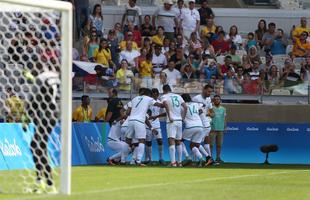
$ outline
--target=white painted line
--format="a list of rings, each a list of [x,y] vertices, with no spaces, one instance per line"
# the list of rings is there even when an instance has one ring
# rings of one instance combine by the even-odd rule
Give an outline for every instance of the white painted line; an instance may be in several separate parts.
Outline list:
[[[276,172],[265,174],[250,174],[235,176],[222,177],[214,178],[208,178],[189,181],[177,182],[157,183],[153,184],[149,184],[130,186],[113,188],[107,189],[93,190],[89,191],[72,193],[71,196],[85,195],[90,194],[102,193],[107,192],[113,192],[125,190],[139,189],[156,187],[160,187],[170,185],[175,185],[188,184],[206,182],[221,180],[238,179],[252,177],[260,177],[276,175],[283,174],[288,174],[300,172],[310,172],[310,170],[297,170],[295,171],[291,170],[287,170],[289,171],[284,171]],[[61,195],[37,195],[39,196],[31,195],[33,196],[24,197],[20,197],[16,199],[10,199],[13,200],[27,200],[42,199],[46,199],[56,197],[64,197]]]

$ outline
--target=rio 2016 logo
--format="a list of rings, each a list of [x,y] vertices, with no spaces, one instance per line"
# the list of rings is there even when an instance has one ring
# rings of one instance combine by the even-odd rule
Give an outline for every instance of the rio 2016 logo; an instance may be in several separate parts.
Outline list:
[[[22,153],[19,147],[16,143],[16,141],[14,138],[12,143],[9,142],[8,139],[5,138],[4,141],[0,141],[0,148],[2,152],[3,156],[12,157],[22,156]]]
[[[91,153],[92,152],[97,153],[104,152],[104,148],[101,142],[100,143],[100,139],[98,136],[96,141],[95,139],[94,141],[93,137],[90,137],[90,139],[86,136],[85,135],[85,140],[88,147]]]

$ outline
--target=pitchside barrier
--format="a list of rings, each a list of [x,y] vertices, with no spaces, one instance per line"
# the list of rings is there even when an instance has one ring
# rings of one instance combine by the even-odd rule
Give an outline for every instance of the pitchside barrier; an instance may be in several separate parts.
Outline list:
[[[270,155],[270,161],[273,163],[290,164],[310,164],[310,124],[284,124],[262,123],[228,123],[228,127],[224,139],[222,155],[222,159],[227,162],[252,163],[260,163],[264,161],[264,156],[260,151],[261,145],[274,144],[279,145],[279,151]],[[73,123],[72,136],[72,165],[96,165],[105,164],[108,157],[114,153],[107,146],[107,137],[109,130],[109,125],[106,123]],[[21,124],[7,123],[0,123],[0,170],[9,170],[30,168],[34,167],[33,163],[28,161],[31,159],[31,153],[29,148],[29,144],[34,130],[31,124],[27,131],[23,131]],[[52,164],[58,166],[60,158],[60,150],[56,148],[59,147],[60,141],[59,134],[60,130],[57,126],[53,133],[50,142],[50,149],[54,155],[52,160]],[[169,159],[166,129],[166,125],[163,121],[161,125],[164,141],[165,154],[164,157],[167,162]],[[157,144],[154,140],[153,145],[153,160],[158,160]]]

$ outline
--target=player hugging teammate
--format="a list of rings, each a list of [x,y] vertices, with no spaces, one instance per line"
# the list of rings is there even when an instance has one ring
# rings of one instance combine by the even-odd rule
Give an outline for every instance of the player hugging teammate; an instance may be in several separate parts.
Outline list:
[[[186,164],[194,158],[198,161],[197,164],[198,167],[207,166],[213,163],[209,143],[210,123],[214,113],[212,109],[211,95],[212,91],[212,87],[207,85],[203,88],[202,93],[192,98],[188,93],[181,96],[172,92],[169,85],[163,85],[163,96],[159,98],[159,93],[157,89],[152,90],[145,88],[141,88],[138,95],[121,108],[116,111],[117,119],[111,127],[108,138],[108,146],[117,153],[108,158],[108,163],[113,166],[117,163],[126,164],[128,155],[132,153],[130,164],[144,166],[152,161],[152,140],[156,139],[158,145],[159,159],[159,164],[164,165],[163,152],[163,144],[159,118],[166,117],[167,125],[167,131],[170,161],[169,166],[174,167],[181,167]],[[186,140],[190,143],[190,154],[187,153],[186,145],[182,142]],[[114,114],[115,116],[115,112],[109,112],[109,108],[113,101],[109,101],[107,116]],[[183,152],[186,157],[186,161],[183,161]],[[144,153],[145,155],[145,162],[142,162]]]

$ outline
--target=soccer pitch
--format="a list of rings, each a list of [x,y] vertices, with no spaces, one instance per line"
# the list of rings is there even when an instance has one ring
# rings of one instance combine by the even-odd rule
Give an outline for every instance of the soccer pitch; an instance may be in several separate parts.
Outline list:
[[[79,200],[126,199],[169,200],[198,199],[229,200],[233,199],[240,200],[249,200],[262,199],[266,200],[285,199],[310,200],[310,166],[276,165],[267,166],[255,164],[224,164],[221,166],[214,166],[207,168],[185,168],[149,167],[114,167],[102,166],[74,167],[72,177],[72,189],[73,191],[71,196],[54,195],[21,195],[1,194],[0,199],[21,200],[53,200],[66,199]]]

